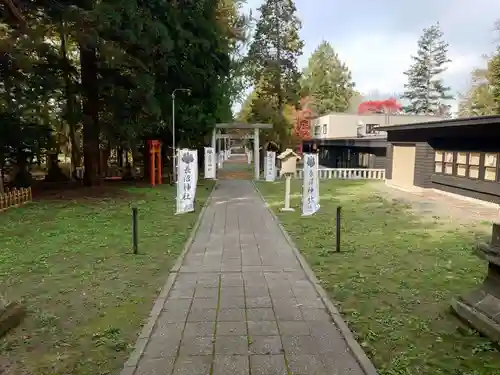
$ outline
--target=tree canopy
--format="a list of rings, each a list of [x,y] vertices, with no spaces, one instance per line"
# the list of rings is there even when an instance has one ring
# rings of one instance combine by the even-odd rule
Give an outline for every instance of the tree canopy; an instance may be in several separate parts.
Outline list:
[[[351,73],[346,65],[339,58],[330,43],[323,41],[316,49],[309,59],[307,67],[304,71],[301,82],[302,95],[312,97],[314,110],[319,115],[323,115],[332,112],[346,112],[350,107],[350,102],[355,93]]]
[[[253,92],[243,104],[239,117],[244,121],[255,121],[273,123],[273,130],[263,132],[264,137],[278,143],[282,146],[289,144],[293,135],[293,112],[299,100],[299,81],[300,75],[297,65],[297,59],[302,53],[303,43],[299,36],[301,24],[296,15],[296,8],[293,0],[266,0],[259,9],[260,15],[256,22],[255,33],[249,46],[248,54],[245,60],[247,75],[254,88]]]
[[[7,162],[18,163],[41,152],[58,151],[65,147],[72,150],[75,157],[82,144],[85,167],[85,182],[90,185],[98,182],[100,151],[114,145],[120,145],[129,149],[137,148],[146,138],[157,137],[169,143],[172,117],[171,94],[176,88],[189,88],[192,95],[178,95],[176,113],[179,144],[201,144],[217,121],[230,121],[232,103],[242,90],[240,43],[246,36],[246,19],[242,16],[240,0],[202,0],[194,2],[165,2],[159,1],[73,0],[62,2],[24,2],[22,7],[10,0],[13,9],[4,14],[1,22],[0,92],[0,115],[5,119],[2,131],[11,135],[1,140],[0,169]]]
[[[441,114],[444,107],[443,101],[454,98],[449,94],[450,88],[444,85],[441,75],[447,69],[446,64],[452,61],[447,57],[448,45],[443,39],[443,32],[441,31],[439,23],[424,29],[423,33],[418,42],[418,47],[417,54],[411,58],[415,61],[405,73],[408,78],[408,82],[405,86],[406,90],[402,97],[409,100],[410,104],[405,111],[416,114]]]

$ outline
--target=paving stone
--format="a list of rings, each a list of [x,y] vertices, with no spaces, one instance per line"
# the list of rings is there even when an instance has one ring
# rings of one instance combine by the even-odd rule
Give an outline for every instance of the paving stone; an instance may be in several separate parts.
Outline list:
[[[250,355],[250,370],[252,375],[288,375],[287,367],[285,363],[284,355]]]
[[[224,263],[221,267],[221,271],[224,272],[240,272],[242,268],[240,267],[242,266],[234,265],[224,265]]]
[[[294,293],[293,292],[291,288],[272,288],[271,285],[269,289],[270,293],[270,294],[273,299],[278,298],[284,299],[287,298],[291,299],[295,299]]]
[[[302,375],[341,374],[362,375],[362,371],[337,328],[330,320],[324,305],[267,208],[263,204],[250,182],[221,180],[218,184],[195,238],[184,260],[183,264],[154,327],[135,375],[272,375]],[[149,339],[145,333],[143,340]]]
[[[303,320],[303,316],[301,310],[297,307],[279,308],[275,307],[274,310],[276,315],[276,319],[279,321]]]
[[[218,298],[219,288],[215,287],[203,287],[199,286],[196,288],[195,295],[194,293],[195,298]]]
[[[274,296],[270,299],[272,299],[272,303],[275,309],[278,310],[299,309],[302,305],[298,303],[296,299],[294,297],[284,296]]]
[[[267,296],[263,296],[265,297],[247,297],[246,300],[246,307],[249,308],[272,308],[272,305],[271,298]]]
[[[168,335],[172,337],[181,337],[183,332],[185,323],[184,322],[180,323],[170,323],[166,321],[161,319],[161,315],[160,315],[152,332],[151,331],[151,336],[160,335]]]
[[[194,288],[191,290],[171,290],[169,293],[168,298],[171,299],[192,299],[194,294]]]
[[[248,332],[250,336],[268,336],[279,335],[278,327],[275,321],[248,321]]]
[[[332,320],[331,316],[327,313],[325,308],[319,308],[321,309],[313,308],[305,308],[301,307],[302,315],[303,313],[304,320],[309,321],[309,320],[316,321],[320,321],[331,322]]]
[[[168,298],[165,302],[163,306],[163,310],[168,311],[174,310],[179,311],[183,311],[187,312],[190,308],[192,300],[190,299],[172,299]]]
[[[217,310],[215,309],[208,309],[201,308],[197,309],[192,309],[189,313],[187,319],[188,322],[206,322],[215,321],[216,317],[216,314]]]
[[[212,362],[212,355],[208,356],[187,356],[179,357],[174,364],[174,368],[173,375],[210,375],[210,373]]]
[[[224,295],[220,297],[219,306],[221,308],[245,308],[246,305],[244,296],[238,296]]]
[[[213,336],[207,336],[203,337],[201,336],[184,336],[180,348],[179,355],[183,356],[198,355],[209,355],[213,353]]]
[[[239,335],[237,336],[247,335],[247,326],[245,322],[241,321],[237,321],[235,322],[218,322],[217,327],[217,336],[222,335]]]
[[[219,284],[219,277],[215,277],[210,275],[211,276],[200,277],[198,280],[197,286],[200,288],[218,288]]]
[[[194,298],[192,301],[192,309],[209,308],[217,308],[218,303],[218,299],[216,298]]]
[[[223,273],[221,276],[221,285],[227,284],[226,286],[238,286],[242,285],[243,278],[242,277],[241,273]],[[231,283],[234,283],[234,285],[231,285]]]
[[[310,327],[306,322],[302,321],[279,321],[279,326],[280,332],[282,336],[290,336],[309,335],[311,334]]]
[[[305,297],[297,296],[296,294],[296,299],[298,306],[302,307],[311,308],[324,308],[325,306],[322,300],[319,298],[314,297],[310,296]]]
[[[157,335],[151,337],[145,349],[144,356],[151,358],[175,358],[177,352],[180,345],[180,337],[171,337],[167,335]]]
[[[358,375],[365,375],[364,371],[360,367],[354,357],[349,353],[328,352],[326,353],[320,353],[319,355],[326,369],[328,374],[335,374]]]
[[[220,295],[223,296],[243,296],[245,295],[244,291],[243,284],[240,286],[221,286],[220,291]]]
[[[328,372],[326,367],[323,363],[321,357],[318,355],[303,355],[295,356],[287,356],[288,366],[292,375],[324,375],[332,372]],[[339,374],[346,374],[348,373],[339,372]]]
[[[185,326],[184,333],[184,337],[195,336],[213,336],[215,329],[215,321],[209,322],[187,322]]]
[[[321,331],[319,331],[319,324],[317,328],[311,328],[311,334],[314,339],[321,347],[321,352],[329,351],[341,353],[348,351],[347,343],[345,341],[341,333],[331,324],[329,325],[324,325]]]
[[[281,354],[284,352],[281,340],[281,337],[276,335],[277,336],[251,336],[250,345],[250,350],[252,354],[266,355]]]
[[[216,355],[215,357],[213,375],[249,375],[249,357],[246,355]]]
[[[178,285],[196,285],[198,279],[198,275],[190,275],[187,274],[183,275],[179,275],[176,279],[174,284],[174,288]],[[198,255],[193,256],[197,258],[200,256]],[[189,260],[189,255],[188,258]]]
[[[140,362],[135,373],[137,375],[170,375],[173,369],[175,357],[169,358],[150,359],[144,358]]]
[[[215,355],[248,355],[248,336],[240,336],[220,335],[222,336],[217,335],[215,342]]]
[[[171,289],[171,291],[191,292],[195,289],[196,283],[197,282],[182,282],[178,280],[176,280],[173,285]],[[197,274],[191,274],[191,276],[196,278]]]
[[[274,312],[272,308],[251,308],[247,309],[247,317],[248,321],[274,321],[276,320]]]
[[[218,313],[217,318],[218,322],[224,322],[245,321],[245,310],[240,308],[221,308]]]
[[[245,295],[247,298],[256,297],[269,297],[270,295],[267,286],[246,286],[245,289]]]
[[[317,342],[317,339],[311,336],[300,335],[298,336],[287,336],[286,339],[283,339],[283,345],[285,352],[287,356],[292,355],[296,356],[299,355],[316,354],[327,351]]]
[[[250,272],[258,272],[263,274],[262,266],[261,265],[259,260],[259,263],[255,265],[253,265],[243,264],[243,265],[242,269],[243,273]]]
[[[181,323],[185,322],[188,315],[189,310],[179,309],[175,309],[171,309],[162,311],[159,316],[158,319],[159,324],[174,323]]]

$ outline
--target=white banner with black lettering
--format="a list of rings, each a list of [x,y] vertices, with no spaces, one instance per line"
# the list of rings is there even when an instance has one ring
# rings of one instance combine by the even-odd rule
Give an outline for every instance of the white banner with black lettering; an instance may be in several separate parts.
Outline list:
[[[303,185],[302,208],[302,216],[308,216],[312,215],[320,209],[319,200],[319,194],[318,161],[318,154],[305,153],[303,158],[304,162],[303,177]]]
[[[179,214],[194,211],[194,203],[195,199],[198,174],[198,163],[197,150],[183,149],[178,151],[178,176],[177,189],[176,210],[176,214]]]
[[[205,147],[204,150],[205,155],[204,156],[204,178],[207,179],[215,179],[216,177],[215,153],[215,152],[214,148],[210,147]]]
[[[275,181],[276,173],[276,153],[272,151],[267,151],[266,153],[265,168],[265,179],[267,182],[271,182]]]

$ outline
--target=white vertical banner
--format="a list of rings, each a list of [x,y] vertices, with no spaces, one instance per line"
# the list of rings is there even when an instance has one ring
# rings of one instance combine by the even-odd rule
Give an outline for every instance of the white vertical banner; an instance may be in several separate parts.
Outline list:
[[[177,189],[176,210],[176,214],[180,214],[194,211],[194,204],[196,191],[196,187],[198,175],[198,165],[197,150],[183,149],[178,150],[178,174]]]
[[[250,149],[247,153],[247,158],[248,164],[251,164],[252,162],[252,152]]]
[[[207,179],[215,179],[216,177],[215,153],[215,152],[214,148],[210,147],[205,147],[204,150],[205,155],[204,156],[204,178]]]
[[[223,167],[223,163],[224,159],[223,152],[221,151],[220,150],[218,154],[217,152],[217,165],[218,169],[221,169]]]
[[[320,207],[319,202],[319,194],[318,161],[318,154],[305,153],[303,158],[304,162],[303,175],[303,184],[302,207],[302,216],[308,216],[312,215],[318,211]]]
[[[272,151],[267,151],[266,153],[265,168],[265,179],[267,182],[271,182],[275,181],[276,173],[276,153]]]

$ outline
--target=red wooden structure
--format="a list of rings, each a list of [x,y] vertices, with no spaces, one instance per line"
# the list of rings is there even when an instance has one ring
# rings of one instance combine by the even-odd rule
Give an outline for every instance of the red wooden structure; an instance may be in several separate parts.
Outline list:
[[[162,170],[161,147],[161,142],[158,140],[149,140],[148,142],[150,154],[150,168],[151,184],[153,187],[157,183],[162,185]]]

